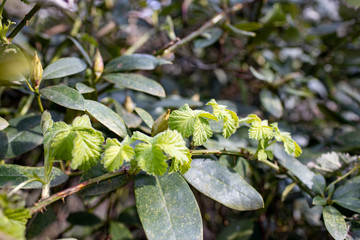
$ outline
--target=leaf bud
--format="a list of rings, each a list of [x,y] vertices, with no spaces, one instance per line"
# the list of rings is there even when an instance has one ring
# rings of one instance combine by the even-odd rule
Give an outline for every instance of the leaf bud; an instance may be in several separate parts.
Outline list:
[[[170,109],[168,109],[167,112],[163,113],[161,116],[156,119],[152,127],[151,132],[151,136],[154,136],[161,132],[162,132],[168,129],[168,123],[170,115]]]
[[[104,65],[102,57],[100,52],[99,49],[97,49],[94,57],[93,68],[93,69],[95,76],[95,82],[97,82],[100,78],[102,74],[104,69]]]
[[[43,68],[40,60],[37,55],[37,53],[35,50],[34,56],[32,61],[32,65],[33,69],[32,70],[32,74],[31,78],[33,86],[36,89],[38,89],[41,81],[42,79],[43,72]]]

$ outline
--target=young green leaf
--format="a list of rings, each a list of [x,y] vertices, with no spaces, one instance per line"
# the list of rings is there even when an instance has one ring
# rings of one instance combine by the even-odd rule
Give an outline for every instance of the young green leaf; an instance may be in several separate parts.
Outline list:
[[[291,155],[291,154],[295,153],[295,157],[297,157],[301,155],[302,151],[300,146],[291,138],[291,134],[288,132],[283,132],[279,130],[278,125],[277,123],[272,123],[271,125],[274,130],[275,130],[274,135],[275,139],[280,142],[283,142],[284,144],[284,148],[287,154]]]
[[[249,130],[249,138],[258,140],[265,139],[270,139],[274,137],[273,128],[269,126],[268,125],[268,121],[266,120],[262,120],[264,121],[253,121]]]
[[[240,124],[239,119],[236,113],[230,110],[226,109],[226,106],[222,105],[218,105],[216,101],[213,99],[206,104],[207,105],[211,105],[213,109],[213,114],[217,119],[222,120],[224,121],[223,128],[223,136],[226,138],[230,137],[234,132],[235,134],[237,127],[238,129],[239,122]]]
[[[121,144],[117,139],[112,139],[108,138],[104,147],[105,149],[104,154],[102,160],[102,162],[107,170],[110,171],[114,171],[118,169],[122,166],[124,160],[129,161],[133,158],[135,154],[134,149],[130,146],[131,142],[127,135],[126,137]]]
[[[207,112],[199,110],[192,110],[187,103],[179,109],[172,112],[170,116],[169,123],[169,128],[178,131],[184,137],[189,137],[193,134],[194,145],[197,146],[201,145],[207,141],[211,137],[213,133],[209,123],[207,119],[211,119],[217,121],[217,118],[213,115]]]
[[[100,160],[102,149],[101,147],[104,140],[102,133],[92,128],[89,117],[86,115],[75,118],[71,126],[63,122],[58,122],[54,123],[52,128],[49,131],[49,135],[45,137],[50,143],[50,154],[52,158],[59,159],[67,161],[71,161],[71,168],[74,169],[88,170]]]
[[[170,173],[177,171],[180,171],[183,175],[190,167],[191,159],[191,155],[188,149],[185,145],[185,143],[180,133],[176,131],[168,130],[161,133],[156,136],[156,144],[169,156],[174,158],[171,165],[169,172]]]
[[[131,139],[135,140],[139,140],[145,142],[136,145],[135,150],[135,160],[131,162],[136,165],[149,174],[154,175],[161,175],[165,173],[168,166],[166,162],[169,157],[174,158],[172,164],[170,168],[170,172],[179,171],[184,173],[189,169],[191,160],[191,155],[188,149],[185,145],[185,142],[182,137],[181,134],[174,130],[167,130],[160,133],[152,138],[145,135],[139,132],[135,132]]]

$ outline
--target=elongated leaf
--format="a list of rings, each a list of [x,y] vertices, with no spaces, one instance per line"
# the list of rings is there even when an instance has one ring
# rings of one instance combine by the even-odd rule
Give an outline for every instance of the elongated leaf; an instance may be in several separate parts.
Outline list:
[[[0,187],[4,187],[10,184],[14,187],[25,181],[29,179],[34,178],[34,172],[38,176],[44,181],[44,167],[28,167],[11,164],[0,164]],[[68,176],[59,169],[53,166],[51,174],[52,174],[51,187],[53,187],[61,184],[67,180]],[[42,188],[42,183],[37,181],[36,182],[32,182],[24,186],[23,189],[27,189]]]
[[[79,50],[83,56],[87,63],[89,67],[92,67],[92,61],[90,57],[86,51],[83,47],[76,39],[72,37],[68,37],[74,44]]]
[[[105,74],[104,79],[117,85],[121,87],[132,89],[138,91],[144,92],[154,96],[165,97],[165,91],[161,85],[157,82],[153,80],[139,74],[123,73],[118,73],[114,74]]]
[[[326,228],[332,237],[336,240],[342,240],[346,238],[348,230],[347,231],[347,226],[343,215],[335,208],[331,206],[327,206],[323,208],[323,215],[324,221]]]
[[[358,177],[355,177],[346,181],[345,184],[337,188],[336,189],[333,195],[333,199],[337,199],[349,197],[353,197],[360,198],[360,176],[356,176]]]
[[[43,80],[48,79],[60,78],[63,77],[75,74],[83,71],[86,69],[86,65],[81,59],[73,57],[67,57],[69,58],[64,58],[60,59],[57,61],[52,63],[45,68],[43,74]]]
[[[38,146],[42,144],[43,138],[42,131],[40,125],[40,116],[36,115],[26,115],[20,117],[14,118],[8,121],[10,125],[1,132],[0,133],[0,158],[12,158],[19,155],[31,150]]]
[[[154,123],[154,121],[152,117],[148,112],[141,108],[135,108],[136,113],[137,113],[149,128],[153,128],[152,127]]]
[[[161,177],[156,176],[142,175],[138,176],[135,180],[135,194],[138,213],[147,237],[150,240],[167,240],[186,239],[190,240],[197,239],[203,239],[202,221],[199,208],[190,188],[181,176],[177,172],[169,175],[167,174]]]
[[[251,210],[258,209],[263,207],[263,200],[260,194],[240,176],[236,173],[231,171],[226,167],[215,161],[208,159],[194,159],[191,164],[191,167],[186,174],[184,174],[185,179],[195,188],[207,196],[230,208],[238,210]]]
[[[334,199],[334,202],[339,205],[343,207],[358,213],[360,213],[360,200],[359,198],[351,197],[346,197],[344,198]]]
[[[40,91],[41,94],[49,100],[56,103],[57,104],[67,108],[84,111],[85,110],[84,103],[84,99],[82,95],[79,92],[72,88],[62,85],[57,85],[55,86],[51,86],[44,88]]]
[[[266,89],[265,89],[260,92],[260,100],[262,105],[265,109],[267,111],[272,115],[276,117],[277,118],[281,118],[283,114],[283,109],[282,104],[279,97],[275,94]]]
[[[99,195],[113,191],[118,188],[122,187],[124,185],[130,180],[133,178],[129,177],[125,176],[127,175],[119,175],[119,176],[112,178],[109,180],[102,181],[98,183],[95,185],[90,186],[81,191],[81,194],[85,196],[94,196]],[[96,165],[92,168],[84,173],[81,177],[80,181],[82,182],[102,175],[108,173],[108,171],[104,168],[102,164],[97,164],[99,165]]]
[[[171,62],[164,59],[158,58],[151,55],[143,54],[134,54],[132,55],[126,55],[113,59],[107,64],[105,68],[105,72],[121,72],[125,71],[142,70],[152,70],[156,68],[157,66],[165,64],[171,64]]]
[[[103,124],[105,126],[118,135],[123,138],[128,135],[127,132],[127,128],[122,118],[111,109],[100,103],[96,101],[90,100],[85,100],[85,108],[88,113],[93,117]]]
[[[307,186],[311,189],[320,194],[324,190],[325,184],[325,180],[321,175],[317,175],[313,172],[306,166],[296,159],[288,155],[280,145],[276,144],[274,148],[274,154],[280,164],[289,170]]]
[[[4,118],[0,117],[0,131],[5,129],[5,128],[9,126],[9,124]]]
[[[196,39],[194,42],[194,47],[197,48],[204,48],[210,46],[220,39],[220,38],[222,35],[223,31],[221,28],[215,27],[214,28],[210,28],[207,30],[202,34],[203,38]]]

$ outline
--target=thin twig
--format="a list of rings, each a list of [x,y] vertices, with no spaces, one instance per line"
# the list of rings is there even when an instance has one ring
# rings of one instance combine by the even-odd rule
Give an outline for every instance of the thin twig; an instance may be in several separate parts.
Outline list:
[[[78,192],[88,186],[99,183],[99,182],[119,176],[124,174],[130,169],[126,168],[123,168],[119,170],[119,171],[107,173],[98,177],[85,181],[75,186],[66,189],[62,191],[52,195],[49,197],[41,200],[33,206],[30,210],[30,211],[32,215],[42,210],[52,203],[61,199],[63,199],[68,196]]]
[[[40,10],[41,6],[41,4],[35,4],[35,5],[30,11],[22,20],[8,36],[8,40],[11,42],[13,38],[17,35],[24,26],[27,25],[29,20]]]
[[[200,28],[186,36],[186,37],[172,45],[168,48],[159,53],[159,55],[165,56],[171,53],[172,53],[178,48],[182,46],[191,41],[203,33],[204,31],[220,22],[228,13],[234,12],[242,9],[243,8],[243,4],[235,4],[234,6],[227,11],[224,11],[216,15],[200,27]]]

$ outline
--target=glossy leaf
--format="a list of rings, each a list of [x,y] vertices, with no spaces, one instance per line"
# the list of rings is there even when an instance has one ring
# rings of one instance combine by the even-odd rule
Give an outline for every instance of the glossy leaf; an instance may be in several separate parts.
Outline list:
[[[127,132],[127,128],[122,118],[111,109],[104,105],[96,101],[90,100],[85,100],[85,108],[88,113],[108,128],[119,136],[123,138],[128,135]]]
[[[336,240],[342,240],[346,238],[348,230],[347,227],[344,217],[337,209],[331,206],[325,206],[323,209],[323,215],[324,221],[326,228],[332,237]]]
[[[275,94],[266,89],[265,89],[260,92],[260,100],[262,105],[265,109],[269,113],[277,118],[281,118],[283,114],[283,109],[281,101],[279,97]]]
[[[40,93],[49,100],[56,103],[57,104],[67,108],[84,111],[85,110],[84,103],[84,99],[82,95],[77,91],[74,89],[67,86],[61,85],[54,85],[56,86],[51,86],[44,88],[40,90]]]
[[[154,121],[152,117],[148,112],[141,108],[136,108],[134,109],[135,111],[141,118],[149,128],[153,128],[152,127],[154,123]]]
[[[207,159],[194,159],[191,164],[191,167],[186,174],[184,174],[185,179],[195,188],[205,195],[213,199],[230,208],[242,211],[259,209],[263,207],[263,200],[260,194],[240,176],[236,173],[231,171],[226,167],[213,160]]]
[[[121,72],[125,71],[142,70],[152,70],[156,68],[157,66],[165,64],[171,64],[171,62],[164,59],[155,57],[151,55],[143,54],[134,54],[132,55],[127,55],[121,56],[117,58],[112,59],[106,66],[105,68],[105,72]]]
[[[9,120],[9,126],[3,130],[0,134],[0,158],[12,158],[19,155],[29,151],[42,144],[43,138],[42,131],[40,125],[40,116],[36,115],[27,115],[19,117]]]
[[[351,210],[355,212],[360,213],[360,200],[359,198],[351,197],[346,197],[342,198],[334,199],[334,202],[339,205],[347,209]]]
[[[120,87],[132,89],[138,91],[147,93],[151,95],[162,97],[165,97],[165,91],[161,85],[157,82],[144,76],[139,74],[123,73],[117,73],[115,74],[108,74],[104,75],[104,79],[110,82],[115,84]]]
[[[177,173],[169,174],[160,177],[158,176],[140,175],[135,180],[135,190],[136,204],[142,225],[149,240],[157,240],[196,239],[200,240],[203,239],[202,220],[196,200],[190,188],[181,176]]]
[[[344,185],[337,187],[333,195],[333,199],[338,199],[351,197],[360,198],[360,176],[358,176],[347,180],[344,184]]]
[[[119,176],[112,178],[109,180],[102,181],[94,185],[92,185],[88,187],[81,191],[81,195],[86,196],[94,196],[103,194],[116,190],[116,189],[121,187],[127,183],[132,178],[125,175],[119,175]],[[80,181],[82,182],[102,175],[108,173],[108,172],[104,167],[102,164],[97,164],[89,170],[85,172],[84,173],[81,177]]]
[[[69,57],[67,58],[62,58],[57,61],[52,63],[45,68],[43,72],[43,80],[47,79],[51,79],[60,78],[78,73],[82,72],[86,69],[86,65],[83,61],[78,58],[73,57]]]
[[[44,180],[44,167],[27,167],[18,165],[10,164],[0,164],[0,187],[5,187],[10,184],[13,188],[18,185],[27,180],[34,178],[34,174]],[[52,178],[51,183],[51,187],[59,185],[65,182],[69,177],[59,169],[53,166],[51,174]],[[42,182],[36,181],[28,184],[21,188],[26,189],[34,189],[34,188],[38,189],[42,188]]]

